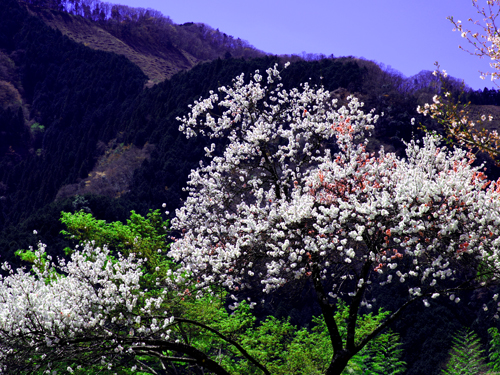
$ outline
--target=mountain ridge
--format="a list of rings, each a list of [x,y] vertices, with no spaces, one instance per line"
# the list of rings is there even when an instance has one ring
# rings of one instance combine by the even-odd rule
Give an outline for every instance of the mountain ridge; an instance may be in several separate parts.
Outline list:
[[[171,77],[178,72],[189,69],[201,62],[208,61],[218,58],[240,57],[247,58],[260,57],[266,55],[247,43],[200,23],[175,24],[167,17],[152,9],[134,8],[95,1],[91,5],[75,6],[77,2],[59,1],[58,4],[45,2],[40,0],[30,0],[20,3],[33,15],[41,19],[44,23],[75,41],[91,48],[122,55],[138,66],[149,78],[148,87]]]
[[[185,51],[178,49],[173,46],[168,46],[162,49],[154,48],[147,48],[143,51],[139,51],[131,45],[126,40],[118,38],[106,30],[97,23],[84,18],[80,16],[76,16],[65,12],[48,9],[39,8],[31,6],[27,8],[31,14],[38,17],[52,28],[60,31],[64,35],[75,41],[93,49],[119,54],[124,56],[139,67],[148,77],[148,86],[162,81],[171,77],[180,71],[190,69],[196,64],[201,61]]]

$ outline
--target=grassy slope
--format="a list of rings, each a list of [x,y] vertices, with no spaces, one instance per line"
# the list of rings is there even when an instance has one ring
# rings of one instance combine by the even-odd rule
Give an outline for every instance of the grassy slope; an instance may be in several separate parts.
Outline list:
[[[119,39],[102,28],[96,23],[71,14],[44,9],[30,9],[31,12],[39,17],[48,25],[54,29],[58,29],[65,35],[77,42],[94,49],[108,52],[112,52],[124,56],[139,67],[149,78],[148,86],[154,84],[169,78],[180,71],[192,68],[199,60],[194,57],[185,51],[180,50],[172,46],[168,47],[158,48],[158,44],[154,45],[145,40],[141,47],[141,51],[133,47],[131,41]],[[134,44],[138,44],[136,40]]]

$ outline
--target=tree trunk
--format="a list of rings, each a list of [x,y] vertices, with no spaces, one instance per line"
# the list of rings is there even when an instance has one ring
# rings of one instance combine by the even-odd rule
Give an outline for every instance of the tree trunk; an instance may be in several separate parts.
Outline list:
[[[335,353],[329,366],[325,374],[326,375],[340,375],[342,372],[346,367],[349,361],[349,360],[354,356],[347,351],[346,349],[342,350],[337,353]]]

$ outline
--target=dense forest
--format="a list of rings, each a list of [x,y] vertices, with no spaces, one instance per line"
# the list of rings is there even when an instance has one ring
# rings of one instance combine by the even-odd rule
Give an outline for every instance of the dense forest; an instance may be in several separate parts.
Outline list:
[[[124,222],[133,210],[143,215],[163,205],[172,215],[186,197],[185,187],[188,174],[203,159],[210,140],[200,138],[188,139],[179,131],[178,117],[186,114],[190,103],[243,73],[247,74],[292,60],[290,67],[283,72],[283,86],[289,89],[306,82],[312,85],[321,85],[335,94],[342,103],[349,94],[355,94],[368,109],[375,108],[381,116],[370,140],[369,147],[403,155],[404,142],[423,134],[418,125],[411,126],[411,118],[430,129],[441,130],[431,120],[416,113],[417,106],[429,101],[440,89],[440,83],[428,70],[409,78],[375,63],[351,57],[304,56],[307,58],[265,55],[248,44],[202,24],[175,25],[169,18],[151,9],[137,9],[95,1],[32,0],[24,2],[1,0],[0,6],[0,258],[18,265],[22,262],[13,253],[41,241],[48,244],[52,255],[62,256],[70,241],[59,232],[65,228],[60,221],[61,212],[89,211],[98,219]],[[486,344],[488,328],[498,325],[483,308],[486,295],[479,290],[462,295],[463,304],[433,304],[429,309],[419,305],[407,312],[407,317],[390,327],[402,337],[403,360],[407,363],[407,375],[438,374],[447,357],[453,334],[462,327],[471,327]],[[117,38],[126,37],[137,42],[147,34],[149,38],[163,41],[195,57],[196,65],[152,86],[146,86],[149,77],[136,65],[121,55],[92,49],[73,40],[47,25],[32,12],[39,8],[83,18],[98,24]],[[307,327],[316,310],[296,302],[298,297],[288,298],[277,292],[255,313],[259,316],[290,317],[292,324]],[[459,79],[449,78],[448,83],[455,97],[474,105],[489,106],[492,114],[500,104],[500,92],[493,90],[461,91]],[[389,310],[398,304],[398,284],[392,293],[382,292],[376,297],[376,306]],[[492,161],[480,156],[480,160],[486,162],[489,178],[497,178],[499,174]]]
[[[135,8],[103,2],[97,0],[71,1],[30,1],[25,2],[33,7],[61,11],[98,23],[114,35],[134,40],[136,48],[145,48],[143,37],[147,37],[147,41],[156,47],[171,46],[186,51],[199,60],[212,60],[218,57],[248,58],[262,56],[263,52],[257,50],[247,42],[233,37],[202,23],[186,23],[182,25],[177,25],[168,17],[153,9]]]

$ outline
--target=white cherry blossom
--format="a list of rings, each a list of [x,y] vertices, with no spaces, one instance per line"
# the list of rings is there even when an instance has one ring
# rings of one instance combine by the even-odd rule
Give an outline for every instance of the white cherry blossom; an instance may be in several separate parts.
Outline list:
[[[334,355],[328,374],[332,374],[389,323],[400,316],[401,310],[395,312],[373,332],[359,341],[354,341],[356,317],[361,306],[369,305],[370,285],[412,281],[404,307],[418,300],[429,306],[428,298],[439,300],[440,296],[453,294],[460,285],[473,283],[479,269],[491,280],[496,280],[499,266],[500,226],[500,184],[488,181],[479,167],[473,167],[474,156],[461,150],[442,147],[439,137],[427,135],[423,140],[408,142],[405,159],[382,150],[369,154],[365,137],[377,119],[376,114],[362,112],[362,103],[352,96],[342,106],[324,89],[303,84],[300,88],[286,90],[280,83],[280,74],[276,66],[267,71],[269,86],[264,86],[260,77],[246,81],[243,75],[236,78],[231,87],[221,87],[218,92],[194,103],[187,117],[180,118],[180,128],[188,137],[200,134],[226,141],[223,153],[217,155],[215,145],[207,149],[207,162],[191,172],[188,184],[189,195],[182,208],[176,211],[173,227],[184,233],[172,246],[169,254],[182,264],[181,272],[191,273],[201,288],[217,283],[234,290],[260,285],[264,294],[296,280],[310,280],[314,286],[334,347]],[[337,297],[351,300],[348,340],[342,343],[332,313]]]
[[[89,243],[72,254],[69,261],[59,260],[59,266],[51,262],[49,256],[45,256],[45,245],[40,243],[36,252],[37,260],[30,271],[20,268],[15,271],[7,264],[2,265],[8,275],[0,278],[0,372],[9,374],[20,373],[24,370],[35,371],[50,371],[59,363],[71,364],[66,370],[71,373],[79,364],[88,369],[90,365],[96,364],[105,366],[109,369],[129,364],[133,368],[142,363],[137,359],[145,355],[156,357],[160,362],[166,358],[164,353],[171,350],[177,353],[184,353],[190,360],[218,374],[228,374],[222,367],[201,351],[182,342],[176,337],[170,337],[177,320],[162,307],[164,299],[169,297],[167,285],[150,296],[140,287],[142,261],[135,258],[133,254],[126,258],[119,255],[113,257],[107,248],[95,248]]]

